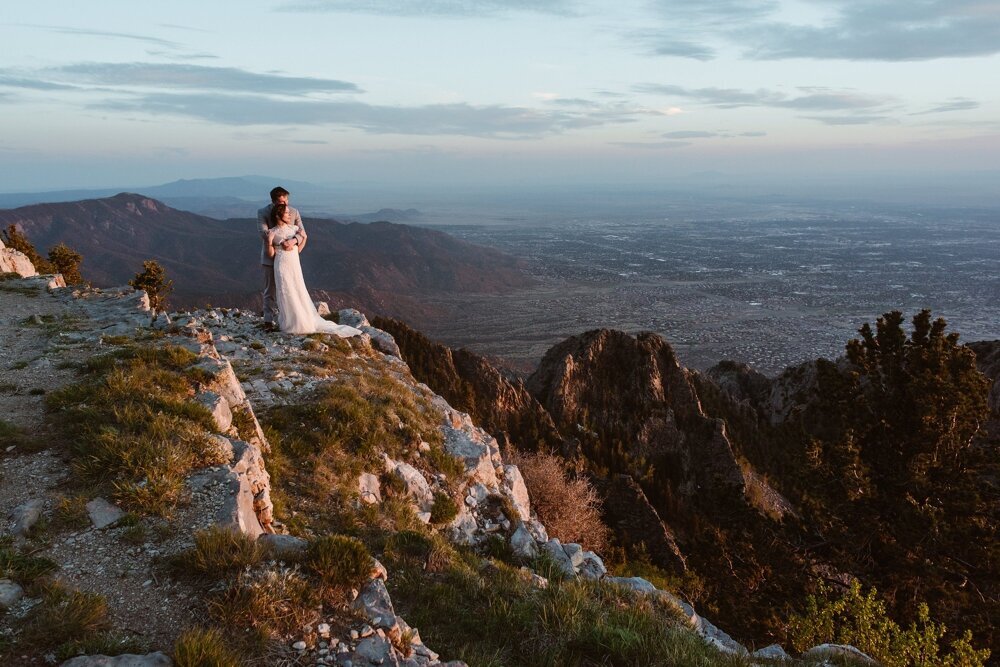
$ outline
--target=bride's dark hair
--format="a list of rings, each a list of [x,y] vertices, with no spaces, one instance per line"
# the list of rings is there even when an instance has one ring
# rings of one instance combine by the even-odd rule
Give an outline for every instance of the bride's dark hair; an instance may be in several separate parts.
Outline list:
[[[273,228],[278,225],[278,222],[284,214],[288,207],[286,204],[275,204],[272,208],[268,222],[268,227]]]

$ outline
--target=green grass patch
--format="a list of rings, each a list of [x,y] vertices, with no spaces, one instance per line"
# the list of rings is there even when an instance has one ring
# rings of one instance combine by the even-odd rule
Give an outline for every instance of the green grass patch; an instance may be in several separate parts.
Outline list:
[[[32,555],[16,548],[12,536],[0,536],[0,579],[10,579],[29,590],[40,578],[57,570],[59,565],[49,559]]]
[[[191,351],[175,346],[148,348],[129,346],[111,353],[90,358],[82,367],[83,380],[46,395],[46,404],[68,436],[76,470],[86,482],[110,489],[114,498],[127,509],[144,514],[168,515],[182,497],[184,476],[195,467],[211,462],[211,450],[206,436],[214,427],[211,412],[193,400],[195,389],[185,372],[197,357]]]
[[[86,505],[89,501],[88,495],[78,494],[77,495],[60,497],[55,506],[49,526],[54,529],[82,529],[90,526],[90,520]]]
[[[431,511],[431,522],[436,525],[440,525],[449,523],[457,516],[459,508],[456,502],[447,493],[439,492],[435,492],[433,496],[433,503]]]
[[[358,539],[342,535],[328,535],[317,538],[310,543],[304,561],[305,567],[316,575],[325,586],[332,588],[347,588],[360,586],[368,577],[373,567],[373,559],[366,546]]]
[[[429,573],[416,567],[427,545],[412,536],[390,539],[389,557],[399,568],[389,582],[397,609],[412,624],[420,627],[423,639],[440,653],[478,665],[669,665],[673,666],[748,665],[749,660],[721,655],[684,627],[676,610],[669,603],[617,587],[586,581],[551,581],[548,589],[535,589],[525,571],[499,563],[481,567],[477,556],[467,553],[449,562],[441,572]]]
[[[109,628],[107,604],[103,596],[93,593],[71,590],[56,584],[50,584],[45,591],[41,602],[30,610],[20,625],[18,636],[18,645],[37,651],[62,647],[69,652],[74,644],[91,640]]]

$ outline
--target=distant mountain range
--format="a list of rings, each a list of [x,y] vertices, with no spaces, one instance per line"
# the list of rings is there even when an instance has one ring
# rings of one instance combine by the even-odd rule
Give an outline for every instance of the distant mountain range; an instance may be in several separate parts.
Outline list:
[[[335,194],[325,187],[310,183],[267,176],[243,176],[203,179],[183,179],[164,184],[137,188],[76,189],[72,190],[0,194],[0,208],[11,208],[41,203],[70,202],[81,200],[107,198],[126,190],[141,192],[174,208],[222,220],[254,216],[257,209],[268,202],[268,192],[279,183],[293,192],[296,206],[301,210],[310,212],[320,217],[334,217],[346,221],[373,222],[377,221],[400,222],[413,221],[421,215],[417,210],[382,209],[378,212],[353,214],[331,211],[328,202],[337,200]]]
[[[173,306],[227,305],[257,308],[259,304],[260,244],[254,216],[222,221],[174,208],[145,195],[122,193],[111,197],[61,203],[38,204],[0,211],[0,226],[18,225],[42,254],[57,243],[65,243],[84,255],[82,274],[96,285],[124,285],[140,268],[143,260],[156,259],[174,282]],[[349,305],[420,320],[427,311],[420,302],[423,295],[460,290],[497,293],[533,284],[520,261],[494,250],[467,243],[437,231],[386,222],[350,223],[305,217],[310,239],[302,258],[307,284],[314,294],[337,305]]]

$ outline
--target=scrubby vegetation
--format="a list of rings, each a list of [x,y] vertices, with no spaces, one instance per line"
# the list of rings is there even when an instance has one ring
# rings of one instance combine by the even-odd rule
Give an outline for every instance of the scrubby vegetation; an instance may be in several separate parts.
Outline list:
[[[828,587],[820,585],[820,595],[809,597],[806,614],[790,618],[791,636],[795,648],[803,650],[820,643],[832,641],[855,646],[888,667],[982,667],[991,654],[989,650],[976,650],[972,645],[972,634],[968,630],[945,645],[946,627],[931,621],[928,605],[921,603],[918,607],[917,619],[905,629],[888,617],[885,604],[878,597],[875,588],[863,593],[860,583],[855,582],[840,596],[834,596]]]
[[[147,347],[136,344],[88,360],[82,369],[82,381],[48,394],[46,403],[67,435],[68,447],[74,455],[74,465],[86,483],[108,488],[115,499],[127,509],[145,514],[167,515],[181,498],[184,476],[195,467],[215,462],[206,434],[215,427],[208,409],[193,400],[195,388],[191,366],[197,357],[179,346]]]
[[[41,256],[27,237],[14,225],[10,225],[3,233],[3,239],[6,246],[25,254],[34,266],[37,272],[44,274],[61,273],[67,285],[74,285],[87,283],[79,271],[83,258],[81,254],[62,243],[52,247],[49,251],[47,260]]]
[[[583,477],[571,477],[560,457],[549,453],[521,453],[512,450],[509,454],[510,461],[520,469],[535,510],[551,536],[559,539],[564,543],[579,543],[586,549],[605,554],[610,544],[609,531],[602,521],[600,512],[601,500],[595,488]]]

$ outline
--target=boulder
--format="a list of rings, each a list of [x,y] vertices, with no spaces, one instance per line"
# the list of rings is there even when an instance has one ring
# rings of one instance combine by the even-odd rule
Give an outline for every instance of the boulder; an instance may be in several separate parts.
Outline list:
[[[339,324],[359,328],[371,326],[365,315],[356,309],[346,308],[338,311],[337,319]]]
[[[358,483],[360,500],[366,504],[376,504],[381,502],[380,484],[378,477],[370,473],[362,473],[359,477]]]
[[[643,593],[653,593],[657,590],[653,584],[646,580],[640,577],[606,577],[604,580],[610,583],[634,590]]]
[[[196,395],[196,401],[207,408],[212,415],[217,431],[222,432],[227,432],[232,424],[233,420],[233,416],[228,402],[221,396],[217,393],[212,391],[203,391]]]
[[[420,509],[424,512],[429,512],[433,504],[433,494],[428,483],[421,473],[414,467],[404,462],[392,462],[391,474],[403,482],[406,495],[415,500]]]
[[[11,248],[2,247],[0,250],[0,273],[15,273],[23,277],[32,277],[37,275],[35,268],[27,256],[20,252]]]
[[[562,545],[564,551],[569,558],[573,566],[575,571],[584,563],[584,552],[580,544],[572,543],[568,543]]]
[[[773,644],[757,650],[752,653],[750,657],[757,658],[765,658],[772,659],[791,660],[791,658],[779,644]]]
[[[216,515],[216,522],[219,526],[243,533],[255,539],[265,532],[261,524],[254,507],[254,495],[251,491],[250,483],[246,475],[241,475],[230,470],[223,470],[221,474],[225,490],[223,502]]]
[[[451,423],[446,423],[444,428],[445,442],[445,448],[448,453],[462,459],[468,476],[490,488],[498,488],[498,481],[492,459],[492,454],[487,444],[474,440],[467,431],[453,428]]]
[[[322,301],[318,301],[314,303],[318,314],[322,317],[330,314],[331,312],[330,308],[327,302]]]
[[[303,539],[289,535],[273,534],[262,534],[257,539],[258,543],[263,547],[270,557],[279,560],[293,560],[306,551],[308,547],[308,542]]]
[[[99,497],[92,500],[85,505],[91,521],[95,528],[102,529],[114,523],[123,517],[125,514],[122,510],[102,497]]]
[[[508,492],[508,496],[523,520],[527,521],[530,517],[530,501],[527,489],[522,475],[517,465],[503,465],[504,477],[504,486]]]
[[[78,656],[62,663],[60,667],[170,667],[174,664],[169,657],[160,651],[144,655],[126,654],[111,657],[102,655],[86,656]]]
[[[572,562],[558,539],[554,538],[542,545],[542,551],[550,557],[557,571],[567,578],[573,578],[577,575]]]
[[[352,656],[352,664],[358,667],[370,665],[393,666],[398,666],[400,663],[391,643],[385,638],[374,635],[361,640],[358,644]]]
[[[578,569],[578,575],[586,579],[598,580],[604,577],[607,573],[607,569],[602,560],[596,553],[589,551],[584,551],[582,562]]]
[[[510,539],[510,545],[512,550],[517,557],[528,562],[538,556],[538,548],[534,538],[527,529],[523,523],[519,522]]]
[[[15,582],[8,579],[0,579],[0,610],[10,608],[22,598],[24,594],[22,587]]]
[[[12,530],[13,534],[20,536],[27,536],[40,519],[44,504],[43,499],[32,499],[15,508],[11,513],[10,518],[14,525]]]
[[[836,644],[822,644],[811,648],[802,654],[801,658],[815,660],[827,658],[848,658],[861,663],[871,665],[878,665],[879,663],[869,656],[853,646]]]
[[[391,599],[382,578],[374,578],[363,586],[358,596],[352,603],[352,608],[360,613],[375,628],[380,628],[384,630],[389,630],[396,626],[396,616]]]

